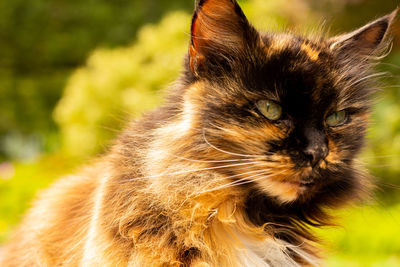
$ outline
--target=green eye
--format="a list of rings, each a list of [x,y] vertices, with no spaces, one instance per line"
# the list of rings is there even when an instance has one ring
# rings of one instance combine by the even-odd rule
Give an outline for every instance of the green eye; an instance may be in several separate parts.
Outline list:
[[[344,110],[343,110],[333,113],[326,118],[326,124],[329,126],[333,127],[342,125],[345,123],[346,123],[348,116],[347,112]]]
[[[281,117],[282,113],[282,107],[274,102],[269,100],[261,100],[257,102],[257,107],[262,114],[267,118],[271,120],[277,120]]]

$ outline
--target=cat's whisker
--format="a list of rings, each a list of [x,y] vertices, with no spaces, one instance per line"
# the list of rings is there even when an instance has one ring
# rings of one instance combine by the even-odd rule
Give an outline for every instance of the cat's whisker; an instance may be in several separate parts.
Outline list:
[[[259,173],[246,177],[242,178],[236,181],[231,182],[227,184],[223,185],[207,190],[199,193],[202,194],[214,191],[228,188],[244,184],[247,184],[252,182],[255,180],[249,180],[249,178],[253,178],[256,177],[261,176],[264,178],[266,178],[270,176],[275,176],[273,175],[265,176],[268,174],[266,173]]]
[[[229,176],[223,177],[219,179],[218,180],[218,181],[223,180],[232,179],[230,178],[240,177],[240,176],[249,174],[254,173],[258,173],[268,171],[264,169],[262,170],[255,170],[247,172],[237,174]]]
[[[206,137],[205,133],[205,129],[203,127],[203,131],[202,133],[204,141],[210,146],[216,150],[224,153],[236,156],[247,157],[266,157],[263,155],[252,155],[236,153],[223,150],[219,148],[218,148],[209,142]]]
[[[276,175],[284,173],[286,171],[280,171],[282,172],[278,172],[270,175],[260,177],[256,179],[249,180],[245,179],[241,179],[243,180],[245,181],[239,183],[235,183],[233,186],[241,185],[260,180],[271,177],[272,176],[276,176]],[[240,180],[236,181],[237,182]]]
[[[391,42],[384,53],[378,56],[370,56],[367,58],[371,60],[375,60],[377,61],[383,59],[388,56],[391,52],[393,48],[393,42]]]
[[[400,88],[400,85],[390,85],[386,86],[380,88],[382,89],[397,88]]]
[[[165,96],[161,106],[129,124],[105,154],[78,173],[67,175],[41,195],[9,244],[0,248],[0,266],[31,266],[39,262],[59,266],[81,265],[86,266],[171,266],[175,265],[190,266],[320,266],[321,245],[314,233],[315,228],[334,225],[334,209],[368,198],[372,182],[357,154],[363,147],[374,96],[385,80],[394,82],[398,77],[390,77],[383,66],[376,74],[377,61],[391,51],[389,32],[398,10],[367,24],[355,31],[331,37],[318,32],[298,34],[294,31],[260,32],[251,25],[236,0],[195,0],[195,9],[191,22],[189,47],[181,74]],[[0,166],[0,171],[8,177],[14,173],[14,167],[7,163]],[[395,157],[384,160],[370,160],[377,164],[397,164]],[[185,19],[180,15],[173,15],[172,23]],[[119,59],[114,69],[127,68]],[[119,79],[109,81],[120,87]]]
[[[145,179],[161,177],[163,176],[176,175],[189,173],[202,171],[220,169],[234,167],[240,166],[253,164],[256,163],[262,163],[262,161],[251,161],[253,162],[249,162],[233,164],[218,166],[203,168],[193,170],[179,171],[168,173],[164,173],[156,175],[140,177],[123,180],[119,181],[120,182],[128,182],[137,180],[141,180]]]
[[[215,183],[215,182],[219,182],[223,180],[226,180],[245,175],[253,173],[265,173],[266,169],[262,169],[264,170],[255,170],[247,172],[236,174],[228,176],[223,177],[215,180],[211,180],[208,184],[203,187],[207,187],[206,188],[209,186]],[[242,170],[246,168],[243,168],[239,170]],[[243,179],[242,177],[241,179]]]
[[[400,185],[398,185],[386,182],[380,181],[379,180],[378,185],[384,186],[388,188],[400,190]]]
[[[278,175],[287,172],[285,170],[280,172],[279,172],[269,175],[266,177],[262,177],[252,180],[252,182],[264,179],[264,178],[268,178],[273,176],[277,176]]]
[[[236,186],[251,183],[260,180],[268,178],[279,175],[279,174],[284,173],[284,171],[273,174],[269,174],[263,170],[264,172],[249,176],[245,177],[235,181],[229,183],[224,185],[218,186],[218,187],[203,191],[197,194],[203,194],[209,192],[227,188]],[[257,176],[261,176],[261,177],[254,179],[249,180],[249,178],[259,177]]]
[[[236,159],[218,160],[200,160],[187,158],[170,153],[167,153],[177,158],[189,161],[195,162],[212,163],[219,163],[228,162],[245,161],[250,161],[254,159]]]
[[[399,66],[395,64],[383,62],[382,62],[377,65],[384,65],[392,67],[398,69],[400,69],[400,66]]]
[[[369,168],[384,168],[393,167],[396,165],[390,164],[385,164],[377,165],[369,164],[369,166],[368,164]]]
[[[380,73],[376,73],[369,75],[368,75],[351,83],[351,84],[347,86],[350,87],[351,87],[357,84],[358,84],[363,81],[367,80],[371,78],[381,77],[386,75],[390,75],[389,74],[388,72],[378,72]]]
[[[370,159],[385,158],[400,157],[400,155],[398,154],[394,154],[390,155],[378,155],[374,156],[362,157],[362,159]]]
[[[199,195],[210,192],[222,189],[229,187],[235,186],[238,182],[246,180],[250,178],[256,177],[261,175],[265,175],[268,173],[263,172],[262,173],[258,173],[250,176],[245,177],[235,181],[213,188],[196,193],[196,195]],[[251,182],[250,179],[249,182]]]

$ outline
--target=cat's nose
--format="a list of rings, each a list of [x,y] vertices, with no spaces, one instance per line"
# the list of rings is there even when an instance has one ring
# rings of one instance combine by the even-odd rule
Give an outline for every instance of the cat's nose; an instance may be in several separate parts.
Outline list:
[[[309,160],[310,164],[314,167],[329,154],[329,150],[327,146],[325,145],[312,145],[314,146],[309,146],[305,148],[303,152],[304,152],[305,157]]]

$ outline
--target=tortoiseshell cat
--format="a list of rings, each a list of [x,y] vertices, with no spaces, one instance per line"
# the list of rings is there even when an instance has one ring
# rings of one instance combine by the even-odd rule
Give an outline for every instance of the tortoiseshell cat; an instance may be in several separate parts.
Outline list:
[[[397,12],[381,18],[351,33],[329,38],[300,36],[289,33],[277,34],[257,32],[249,23],[235,0],[201,0],[197,6],[192,22],[192,36],[184,72],[164,105],[128,127],[108,154],[79,174],[61,179],[41,195],[8,245],[4,248],[0,266],[213,266],[217,267],[266,266],[297,266],[318,265],[319,258],[316,242],[308,227],[330,224],[325,208],[336,208],[349,201],[362,197],[370,188],[367,177],[357,164],[356,157],[362,147],[369,116],[371,94],[375,91],[373,62],[387,47],[386,35]]]

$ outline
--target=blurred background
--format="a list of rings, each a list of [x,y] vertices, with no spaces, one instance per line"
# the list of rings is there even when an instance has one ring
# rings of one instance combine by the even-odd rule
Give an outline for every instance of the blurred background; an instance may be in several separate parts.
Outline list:
[[[192,0],[112,0],[14,0],[0,2],[0,243],[5,241],[13,227],[17,224],[36,192],[61,175],[72,172],[78,167],[106,149],[111,140],[129,119],[133,118],[161,103],[164,89],[178,76],[184,54],[187,50],[190,31],[190,19],[194,4]],[[400,21],[394,27],[395,38],[392,51],[378,67],[379,71],[387,71],[388,75],[382,79],[383,87],[374,110],[372,127],[369,132],[369,144],[362,155],[362,161],[376,178],[378,187],[375,199],[363,207],[356,207],[339,212],[342,227],[321,230],[320,235],[329,248],[327,266],[400,266],[400,33]],[[302,31],[318,28],[322,25],[333,34],[354,29],[373,19],[390,12],[398,5],[398,1],[384,0],[250,0],[239,1],[250,21],[262,30],[278,30],[286,28]]]

